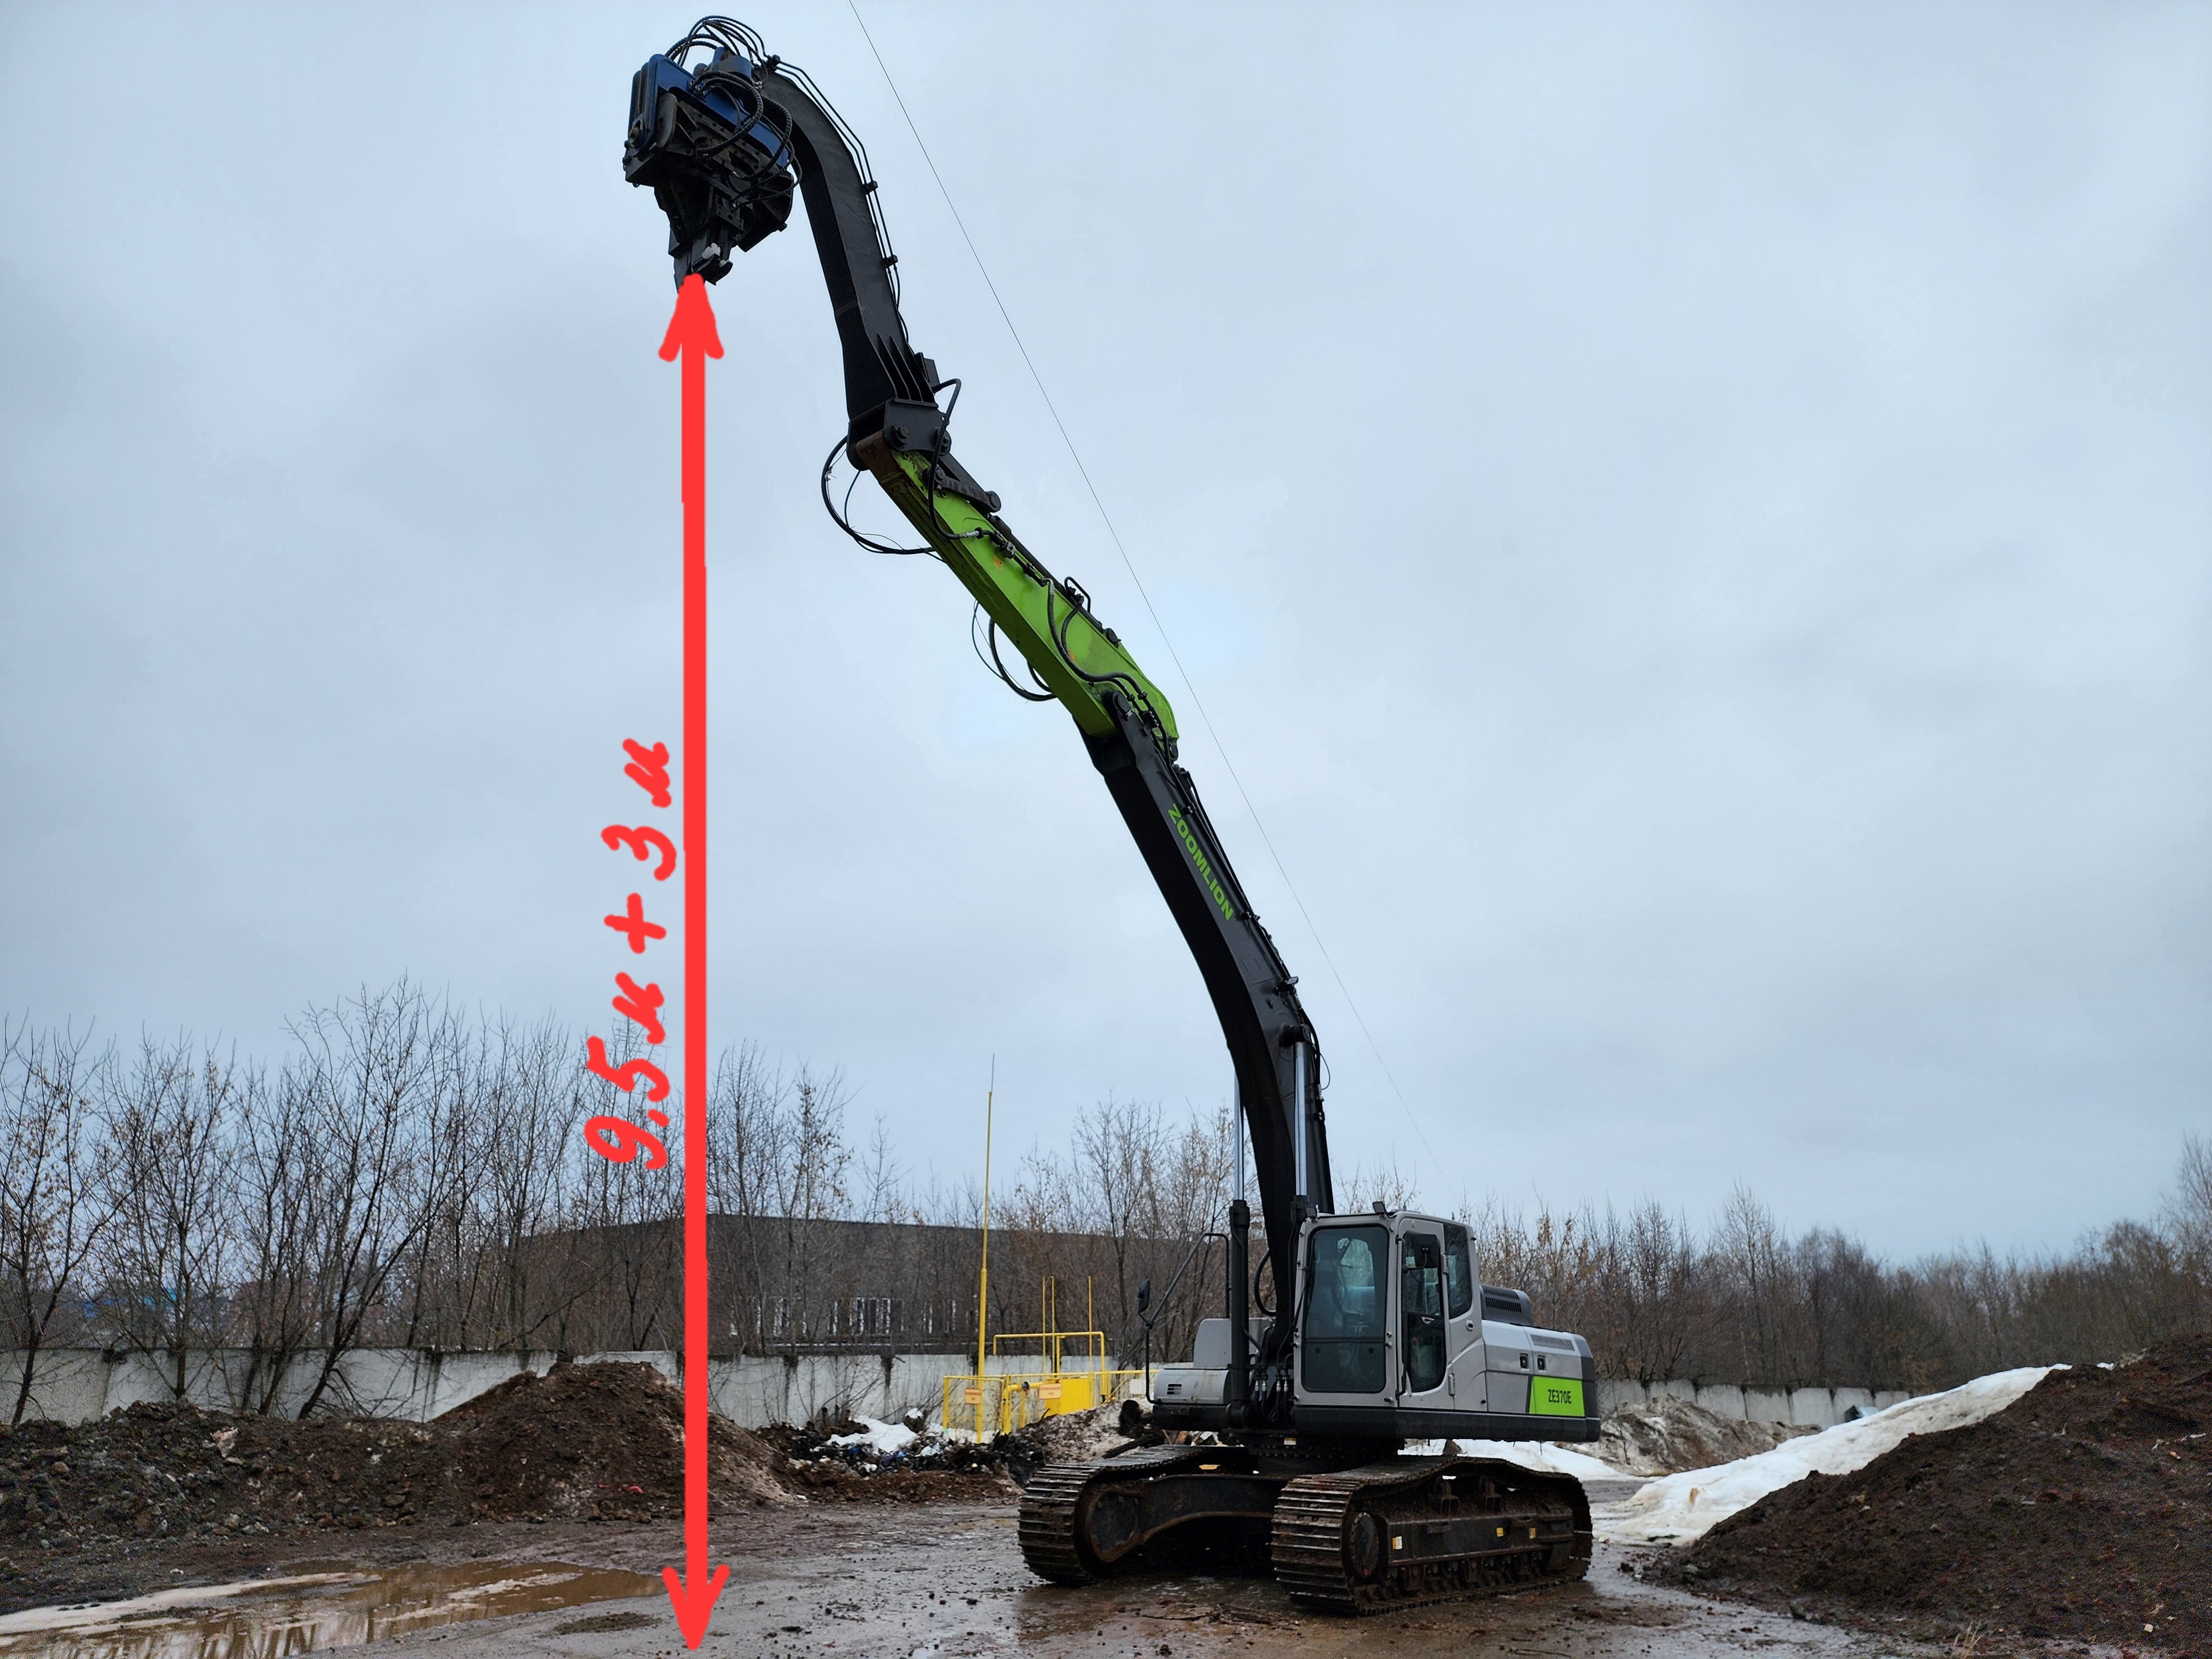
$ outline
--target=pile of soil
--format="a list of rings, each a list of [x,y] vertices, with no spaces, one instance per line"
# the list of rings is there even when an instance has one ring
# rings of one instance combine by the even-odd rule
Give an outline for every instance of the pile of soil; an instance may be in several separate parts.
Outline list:
[[[2152,1645],[2177,1652],[2212,1652],[2212,1334],[2168,1342],[2122,1368],[2055,1370],[2006,1410],[1965,1428],[1912,1437],[1854,1474],[1809,1476],[1723,1521],[1660,1572],[1762,1601],[1819,1598],[1831,1613],[1901,1614],[1936,1628]]]
[[[610,1520],[645,1520],[681,1515],[684,1395],[657,1369],[641,1362],[559,1365],[544,1376],[526,1371],[438,1418],[431,1426],[449,1435],[469,1518],[502,1519],[542,1516]],[[709,1513],[722,1512],[733,1504],[752,1506],[789,1501],[792,1489],[779,1476],[777,1454],[765,1441],[718,1415],[709,1415]]]
[[[546,1519],[638,1522],[681,1515],[683,1395],[650,1364],[610,1362],[557,1366],[544,1376],[525,1373],[427,1425],[369,1419],[285,1419],[209,1413],[183,1403],[139,1404],[82,1425],[32,1423],[0,1434],[0,1570],[23,1551],[125,1551],[190,1538],[237,1537],[298,1530]],[[860,1472],[798,1464],[770,1441],[717,1417],[710,1418],[710,1500],[714,1513],[824,1498],[895,1501],[971,1501],[1002,1498],[1008,1489],[996,1465]]]
[[[224,1416],[179,1404],[141,1404],[81,1426],[28,1423],[0,1437],[0,1552],[266,1532],[298,1526],[350,1527],[397,1523],[451,1510],[459,1499],[459,1472],[447,1438],[419,1425],[367,1420],[311,1422]]]
[[[1654,1476],[1716,1466],[1766,1451],[1785,1440],[1816,1431],[1810,1428],[1725,1418],[1688,1401],[1665,1395],[1644,1404],[1620,1407],[1605,1416],[1593,1455],[1627,1474]]]

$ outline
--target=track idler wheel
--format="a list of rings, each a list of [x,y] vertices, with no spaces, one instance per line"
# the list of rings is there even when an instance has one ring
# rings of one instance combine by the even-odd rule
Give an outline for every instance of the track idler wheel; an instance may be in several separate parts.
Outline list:
[[[1352,1522],[1346,1545],[1347,1563],[1353,1575],[1363,1580],[1373,1580],[1380,1572],[1384,1559],[1384,1538],[1382,1523],[1370,1512],[1362,1510]]]

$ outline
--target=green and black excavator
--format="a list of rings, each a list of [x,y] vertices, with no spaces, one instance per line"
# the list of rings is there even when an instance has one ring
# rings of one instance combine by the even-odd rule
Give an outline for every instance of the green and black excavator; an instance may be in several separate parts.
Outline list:
[[[900,313],[895,265],[863,146],[809,77],[735,21],[709,17],[635,75],[623,162],[629,183],[652,188],[668,220],[675,277],[718,281],[805,204],[842,349],[849,422],[823,464],[823,501],[842,529],[871,551],[934,557],[974,596],[977,655],[1018,696],[1060,704],[1070,715],[1194,955],[1225,1036],[1260,1197],[1265,1258],[1255,1272],[1241,1154],[1230,1215],[1225,1316],[1201,1323],[1191,1364],[1164,1367],[1152,1389],[1153,1423],[1184,1440],[1036,1474],[1020,1503],[1019,1543],[1030,1568],[1048,1581],[1079,1583],[1146,1564],[1176,1565],[1224,1538],[1265,1546],[1277,1576],[1302,1603],[1360,1613],[1583,1576],[1592,1552],[1589,1504],[1577,1480],[1458,1452],[1456,1440],[1591,1441],[1598,1436],[1595,1366],[1582,1337],[1536,1327],[1526,1295],[1479,1282],[1465,1229],[1441,1218],[1386,1211],[1336,1213],[1324,1116],[1321,1047],[1290,971],[1243,889],[1179,752],[1175,711],[1078,582],[1054,574],[1000,515],[1000,501],[953,455],[949,427],[960,386],[913,346]],[[831,486],[839,459],[872,475],[920,538],[904,547],[854,530]],[[1022,658],[1027,680],[1007,668],[1001,638]],[[1441,1455],[1407,1455],[1407,1443],[1437,1441]]]

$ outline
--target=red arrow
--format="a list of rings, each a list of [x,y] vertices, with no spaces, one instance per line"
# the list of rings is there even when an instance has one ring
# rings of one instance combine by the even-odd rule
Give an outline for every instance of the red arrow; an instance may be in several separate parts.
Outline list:
[[[726,1563],[708,1574],[708,1273],[706,1249],[708,1077],[706,1037],[706,600],[704,448],[705,359],[724,355],[703,280],[696,273],[684,279],[659,356],[665,362],[681,356],[681,493],[684,510],[681,784],[684,974],[683,1021],[684,1235],[684,1323],[685,1566],[664,1568],[664,1579],[686,1644],[698,1649],[730,1571]]]

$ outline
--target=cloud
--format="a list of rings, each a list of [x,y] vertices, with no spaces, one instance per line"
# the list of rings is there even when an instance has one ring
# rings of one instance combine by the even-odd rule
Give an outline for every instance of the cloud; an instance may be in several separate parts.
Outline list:
[[[1658,1196],[1701,1215],[1744,1176],[1786,1214],[1909,1251],[1964,1236],[2039,1245],[2153,1202],[2212,1069],[2207,759],[2212,27],[2190,11],[1791,14],[1692,8],[1400,13],[1350,30],[1319,14],[871,13],[871,23],[1345,988],[1310,935],[848,18],[760,20],[871,143],[921,346],[963,378],[959,448],[1049,564],[1082,579],[1179,704],[1187,757],[1322,1025],[1339,1162],[1419,1161],[1431,1195]],[[627,810],[618,741],[675,731],[675,384],[653,355],[669,301],[659,217],[617,168],[626,77],[669,27],[646,9],[574,10],[462,51],[366,8],[137,19],[101,60],[102,119],[84,122],[61,14],[13,19],[0,118],[21,166],[1,185],[1,853],[0,1006],[273,1044],[286,1014],[403,971],[483,1004],[598,1018],[617,963],[596,918],[622,897],[596,830]],[[1106,1093],[1214,1103],[1228,1071],[1199,981],[1062,714],[1012,704],[969,656],[965,597],[920,562],[868,559],[822,519],[814,477],[844,415],[829,313],[804,232],[750,254],[715,294],[728,356],[713,374],[714,1037],[842,1063],[917,1162],[978,1163],[977,1093],[993,1052],[1018,1136],[1050,1138]]]

